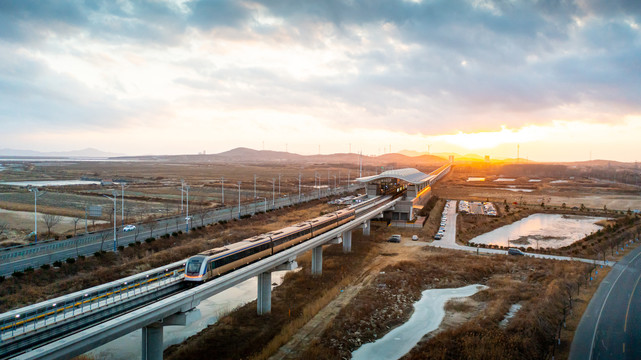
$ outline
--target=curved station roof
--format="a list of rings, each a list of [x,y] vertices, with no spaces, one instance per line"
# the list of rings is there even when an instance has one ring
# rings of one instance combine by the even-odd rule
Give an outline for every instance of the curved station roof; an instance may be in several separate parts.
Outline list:
[[[356,180],[360,182],[365,183],[381,179],[388,178],[396,178],[416,185],[424,183],[430,180],[435,175],[429,175],[419,171],[413,168],[405,168],[403,169],[391,170],[385,171],[380,174],[366,177],[357,178]]]

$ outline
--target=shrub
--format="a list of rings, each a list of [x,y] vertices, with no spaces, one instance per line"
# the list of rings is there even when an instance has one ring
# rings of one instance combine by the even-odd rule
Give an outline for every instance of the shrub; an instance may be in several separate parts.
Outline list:
[[[148,244],[153,242],[154,240],[155,242],[155,238],[154,237],[150,237],[144,240],[146,241],[144,242],[148,243]]]
[[[28,267],[24,269],[24,273],[32,273],[34,272],[34,268],[32,267]]]
[[[121,245],[117,247],[118,251],[123,251],[125,247],[122,245]]]
[[[20,278],[25,275],[24,274],[22,271],[14,271],[12,275],[12,277],[16,278]]]
[[[102,256],[102,252],[100,251],[98,251],[94,253],[94,257],[100,257]]]
[[[134,242],[130,243],[129,242],[128,247],[135,247],[137,244]]]
[[[51,265],[50,267],[50,264],[44,264],[40,266],[41,269],[46,270],[50,269]]]
[[[60,267],[62,266],[62,262],[58,260],[54,262],[53,261],[53,266],[56,267]]]
[[[1,283],[5,280],[5,276],[0,276],[0,283]]]
[[[73,237],[72,235],[66,235],[66,239],[69,239]]]
[[[171,236],[176,237],[178,236],[178,233],[177,232],[173,232],[171,235]]]
[[[79,260],[84,260],[85,258],[85,256],[84,255],[80,255],[76,258]]]
[[[76,262],[76,259],[74,258],[67,258],[66,261],[66,263],[71,264],[72,264]]]

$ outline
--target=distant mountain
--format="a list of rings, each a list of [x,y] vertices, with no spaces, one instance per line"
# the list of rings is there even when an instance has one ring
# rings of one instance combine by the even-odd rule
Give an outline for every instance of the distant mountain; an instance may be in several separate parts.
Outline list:
[[[128,159],[158,161],[201,162],[234,163],[270,163],[274,162],[281,163],[314,164],[358,164],[359,160],[359,154],[353,153],[345,153],[314,155],[302,155],[288,152],[264,150],[256,150],[243,147],[239,147],[234,149],[216,154],[170,155],[134,156],[121,157],[118,159]],[[410,157],[399,154],[387,154],[379,156],[362,156],[363,165],[371,166],[415,167],[425,165],[439,165],[445,163],[446,159],[430,155],[423,155],[416,157]]]
[[[92,148],[88,148],[80,150],[57,152],[42,152],[30,150],[23,150],[4,148],[6,149],[0,149],[0,156],[11,157],[71,157],[94,158],[105,158],[123,155],[121,154],[105,152]]]

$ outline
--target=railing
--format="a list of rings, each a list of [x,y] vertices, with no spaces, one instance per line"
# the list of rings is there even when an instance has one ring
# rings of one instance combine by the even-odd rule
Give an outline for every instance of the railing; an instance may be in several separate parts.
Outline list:
[[[136,275],[84,290],[26,307],[10,311],[0,315],[0,343],[8,340],[56,323],[63,322],[104,306],[112,305],[118,302],[126,301],[145,292],[156,290],[177,281],[182,281],[185,260]]]

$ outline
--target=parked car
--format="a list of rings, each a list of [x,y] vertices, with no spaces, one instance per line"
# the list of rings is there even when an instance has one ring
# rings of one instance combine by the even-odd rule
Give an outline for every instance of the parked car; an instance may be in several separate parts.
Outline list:
[[[124,232],[127,232],[132,231],[136,229],[136,226],[134,225],[126,225],[123,229]]]
[[[434,239],[436,240],[440,240],[442,237],[442,233],[436,233],[438,234],[434,235]]]
[[[509,248],[508,251],[508,255],[523,256],[525,255],[521,250],[514,248]]]
[[[401,241],[401,235],[395,234],[396,235],[392,235],[388,240],[388,242],[395,243],[400,243]]]
[[[413,235],[412,238],[413,241],[417,241],[419,239],[417,235]]]

